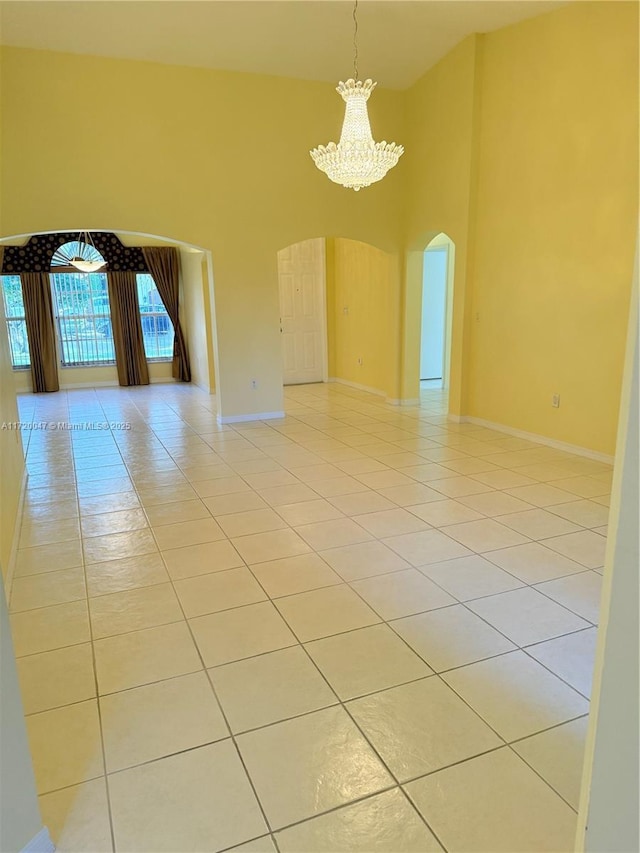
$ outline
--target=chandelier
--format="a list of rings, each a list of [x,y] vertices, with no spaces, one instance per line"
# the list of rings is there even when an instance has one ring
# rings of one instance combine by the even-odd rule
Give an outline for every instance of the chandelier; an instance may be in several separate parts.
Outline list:
[[[358,80],[357,19],[358,0],[355,0],[353,13],[354,25],[354,77],[339,83],[336,90],[346,103],[345,116],[339,143],[330,142],[327,146],[320,145],[310,152],[316,166],[327,174],[331,181],[356,191],[382,179],[390,169],[396,165],[404,150],[403,146],[392,143],[374,141],[367,112],[367,102],[376,84],[370,78],[362,82]]]
[[[77,248],[73,257],[69,259],[69,264],[82,272],[89,273],[96,272],[102,269],[106,264],[106,262],[96,248],[89,232],[80,232],[76,245]]]

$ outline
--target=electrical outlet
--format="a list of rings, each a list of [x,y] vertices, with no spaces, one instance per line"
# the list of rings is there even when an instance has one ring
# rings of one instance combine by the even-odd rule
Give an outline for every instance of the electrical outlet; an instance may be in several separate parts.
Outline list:
[[[258,386],[258,383],[256,379],[252,379],[250,382],[250,385],[251,389],[256,390]]]
[[[344,306],[343,309],[343,314],[348,316],[349,310],[348,306]]]
[[[554,394],[552,398],[552,406],[556,408],[560,408],[560,395],[558,394]]]

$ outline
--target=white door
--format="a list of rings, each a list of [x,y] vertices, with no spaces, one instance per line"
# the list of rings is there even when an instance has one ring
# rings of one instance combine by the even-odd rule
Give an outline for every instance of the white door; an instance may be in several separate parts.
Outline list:
[[[422,325],[420,375],[420,380],[443,379],[446,309],[448,250],[444,248],[426,249],[424,255],[422,316]]]
[[[321,237],[295,244],[279,252],[278,259],[283,365],[283,380],[285,385],[318,382],[323,382],[326,347],[325,264],[325,241]]]

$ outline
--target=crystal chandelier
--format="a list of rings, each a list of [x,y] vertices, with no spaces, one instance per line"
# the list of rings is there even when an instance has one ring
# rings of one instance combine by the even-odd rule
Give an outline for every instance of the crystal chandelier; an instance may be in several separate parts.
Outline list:
[[[77,252],[69,261],[70,265],[82,272],[89,273],[100,271],[106,265],[106,261],[102,257],[96,248],[89,232],[80,232],[76,243],[77,247]]]
[[[334,182],[356,191],[382,179],[391,168],[396,165],[404,150],[403,146],[384,141],[376,143],[373,138],[367,111],[367,101],[376,85],[370,78],[362,82],[358,80],[357,21],[357,8],[358,0],[355,0],[353,13],[354,25],[354,77],[344,82],[340,81],[336,90],[342,97],[346,103],[345,115],[339,144],[331,142],[326,146],[321,145],[309,152],[317,167],[326,174]]]

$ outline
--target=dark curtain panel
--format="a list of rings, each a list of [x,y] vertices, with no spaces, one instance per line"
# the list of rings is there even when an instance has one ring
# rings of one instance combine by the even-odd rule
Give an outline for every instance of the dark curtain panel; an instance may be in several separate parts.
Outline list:
[[[174,378],[188,383],[191,379],[189,359],[185,339],[179,321],[179,276],[178,253],[174,247],[150,247],[142,249],[145,261],[154,281],[174,328],[174,344],[172,374]]]
[[[20,274],[23,297],[30,354],[32,380],[34,392],[54,392],[59,390],[57,359],[50,280],[47,272],[28,272]]]
[[[149,384],[148,368],[145,354],[137,291],[136,273],[126,271],[109,271],[107,274],[111,315],[118,377],[120,386],[144,385]]]

